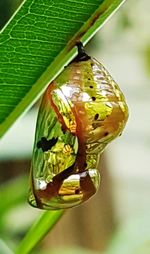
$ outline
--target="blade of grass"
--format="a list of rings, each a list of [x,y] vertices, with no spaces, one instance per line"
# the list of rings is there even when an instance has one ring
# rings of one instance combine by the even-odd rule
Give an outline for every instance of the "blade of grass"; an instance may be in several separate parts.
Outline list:
[[[51,230],[61,217],[62,216],[64,212],[63,210],[58,210],[60,211],[48,211],[44,212],[41,216],[33,225],[26,235],[17,248],[15,252],[15,254],[26,254],[30,253],[33,248],[41,241],[48,232],[50,230]]]

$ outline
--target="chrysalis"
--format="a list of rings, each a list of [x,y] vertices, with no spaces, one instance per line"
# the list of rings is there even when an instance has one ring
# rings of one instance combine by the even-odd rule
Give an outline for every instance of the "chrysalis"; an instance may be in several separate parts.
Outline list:
[[[78,43],[78,55],[75,59],[48,87],[43,97],[38,116],[31,168],[31,186],[29,196],[29,202],[32,206],[44,209],[57,209],[74,207],[89,199],[98,189],[100,181],[100,176],[97,167],[100,155],[108,143],[121,134],[128,118],[128,109],[123,95],[119,88],[103,65],[96,60],[88,56],[85,52],[81,43]]]

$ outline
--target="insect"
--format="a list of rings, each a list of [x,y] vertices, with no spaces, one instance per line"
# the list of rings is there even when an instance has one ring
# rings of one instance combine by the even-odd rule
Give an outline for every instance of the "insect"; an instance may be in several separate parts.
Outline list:
[[[77,45],[78,49],[78,54],[72,63],[67,66],[64,70],[48,87],[43,97],[38,116],[31,168],[31,185],[29,195],[29,202],[32,206],[43,209],[64,209],[76,206],[89,199],[92,195],[96,193],[100,183],[100,175],[97,167],[100,156],[107,144],[122,133],[128,118],[128,108],[123,95],[120,89],[103,65],[96,60],[88,56],[85,52],[82,44],[80,41]]]

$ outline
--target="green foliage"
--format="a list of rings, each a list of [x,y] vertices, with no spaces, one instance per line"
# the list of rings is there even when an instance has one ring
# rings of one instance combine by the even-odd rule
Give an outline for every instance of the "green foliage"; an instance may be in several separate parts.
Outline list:
[[[41,94],[46,85],[56,77],[60,73],[64,66],[70,62],[76,54],[75,44],[77,40],[81,40],[85,44],[87,43],[108,18],[125,0],[70,0],[46,0],[42,1],[26,0],[10,21],[1,32],[0,37],[0,54],[1,58],[0,65],[0,137],[4,134],[19,116],[32,105]],[[16,254],[20,254],[30,253],[31,251],[60,218],[63,212],[59,211],[52,212],[48,211],[43,214],[31,228],[16,250]],[[6,186],[1,189],[1,199],[3,202],[0,207],[1,221],[6,212],[14,205],[16,205],[24,201],[25,194],[23,182],[26,180],[21,179],[20,181],[8,185],[8,189],[5,191]],[[3,253],[12,253],[2,241],[1,250],[5,249]],[[12,188],[16,191],[11,193]]]
[[[0,68],[0,137],[4,134],[15,120],[28,108],[29,108],[40,95],[47,84],[58,75],[64,66],[75,56],[76,52],[74,46],[77,40],[82,40],[85,44],[91,38],[107,19],[118,7],[125,0],[93,0],[91,4],[91,0],[75,1],[66,0],[65,2],[62,0],[48,1],[50,0],[40,1],[26,0],[14,17],[6,26],[2,31],[0,35],[0,53],[1,57]]]
[[[55,224],[62,215],[64,211],[60,210],[58,211],[48,211],[44,212],[40,218],[36,221],[28,232],[23,240],[18,247],[15,253],[18,254],[25,254],[30,253],[34,246],[36,246],[39,241],[45,236],[48,231],[50,231]]]

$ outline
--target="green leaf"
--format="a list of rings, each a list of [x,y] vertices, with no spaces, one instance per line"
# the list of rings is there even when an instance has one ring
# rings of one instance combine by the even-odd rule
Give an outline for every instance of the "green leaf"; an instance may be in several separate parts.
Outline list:
[[[0,138],[21,114],[30,107],[41,94],[48,83],[54,79],[61,71],[65,65],[69,63],[77,53],[75,46],[77,40],[82,40],[83,44],[86,44],[108,18],[125,0],[64,0],[26,0],[15,15],[1,32],[0,37],[0,55],[1,59],[0,64]]]
[[[48,232],[49,230],[53,228],[53,227],[62,215],[64,211],[60,210],[58,211],[48,211],[44,212],[40,218],[36,221],[28,232],[25,237],[21,242],[16,251],[15,254],[26,254],[31,252],[31,251],[37,244],[40,240],[44,238],[44,237]]]

